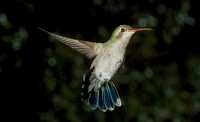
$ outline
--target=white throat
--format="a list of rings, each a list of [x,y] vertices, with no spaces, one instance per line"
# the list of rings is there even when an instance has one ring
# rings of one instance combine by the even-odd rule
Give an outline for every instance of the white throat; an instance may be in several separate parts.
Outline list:
[[[123,48],[127,48],[126,47],[128,44],[132,36],[135,32],[124,32],[122,36],[120,41],[122,44]]]

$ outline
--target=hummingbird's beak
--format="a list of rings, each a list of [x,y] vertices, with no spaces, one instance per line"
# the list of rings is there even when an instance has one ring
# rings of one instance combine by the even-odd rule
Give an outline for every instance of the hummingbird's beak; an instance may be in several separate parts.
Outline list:
[[[129,29],[128,32],[134,32],[147,31],[151,31],[153,29],[149,28],[132,28],[134,29]]]

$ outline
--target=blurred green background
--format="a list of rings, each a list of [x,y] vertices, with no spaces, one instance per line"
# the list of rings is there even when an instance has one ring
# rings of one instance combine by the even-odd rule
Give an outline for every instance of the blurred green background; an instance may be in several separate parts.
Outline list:
[[[15,118],[15,120],[30,122],[74,122],[91,121],[102,122],[106,121],[123,122],[192,122],[198,121],[200,113],[200,50],[198,42],[199,25],[198,20],[198,2],[187,0],[166,1],[152,0],[96,0],[80,1],[76,0],[70,1],[65,0],[53,1],[16,0],[14,1],[2,1],[0,5],[0,79],[5,101],[8,105],[6,109],[8,112],[8,119]],[[121,24],[127,24],[134,27],[152,27],[155,31],[139,33],[133,37],[128,47],[125,61],[121,69],[113,78],[118,89],[124,106],[116,109],[112,112],[103,113],[98,111],[90,111],[80,100],[80,94],[81,80],[84,73],[92,62],[64,45],[48,38],[46,34],[37,30],[37,27],[41,27],[49,31],[73,38],[99,42],[104,42],[108,40],[114,28]]]

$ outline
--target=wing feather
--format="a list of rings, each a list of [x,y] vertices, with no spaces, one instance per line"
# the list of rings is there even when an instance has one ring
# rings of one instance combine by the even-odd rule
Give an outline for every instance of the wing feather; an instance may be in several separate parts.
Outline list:
[[[54,39],[60,41],[62,43],[63,43],[73,49],[84,55],[89,58],[93,58],[101,51],[103,46],[102,47],[102,43],[91,42],[79,40],[66,37],[50,32],[47,31],[41,28],[37,28],[40,30],[47,33],[49,35]]]

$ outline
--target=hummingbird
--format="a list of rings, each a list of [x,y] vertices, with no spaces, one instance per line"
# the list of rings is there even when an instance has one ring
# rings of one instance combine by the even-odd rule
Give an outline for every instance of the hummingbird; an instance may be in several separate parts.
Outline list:
[[[56,40],[57,40],[71,48],[77,51],[87,57],[87,58],[92,60],[92,62],[88,71],[83,75],[81,89],[81,100],[86,102],[89,107],[93,110],[98,109],[103,112],[106,112],[107,110],[112,111],[117,107],[118,107],[122,106],[122,102],[116,87],[113,81],[112,82],[112,77],[116,74],[121,65],[124,60],[127,47],[132,36],[137,32],[149,30],[153,30],[150,28],[132,28],[131,26],[127,25],[118,25],[120,26],[116,27],[108,41],[101,43],[87,41],[75,39],[67,37],[62,36],[45,30],[41,28],[38,28],[41,30],[45,32],[51,37]]]

